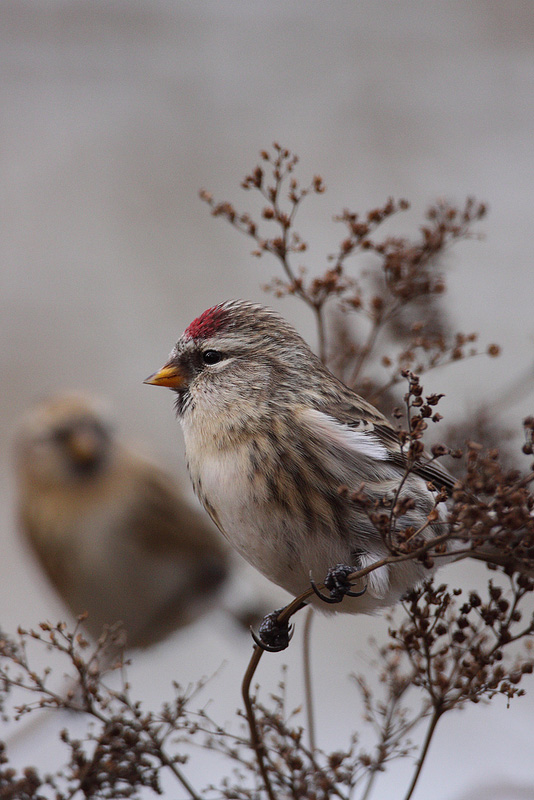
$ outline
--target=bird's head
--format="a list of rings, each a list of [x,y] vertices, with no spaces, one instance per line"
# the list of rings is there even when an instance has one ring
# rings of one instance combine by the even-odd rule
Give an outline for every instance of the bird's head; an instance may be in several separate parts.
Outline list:
[[[320,368],[320,363],[296,330],[274,311],[266,307],[243,300],[229,301],[209,309],[191,323],[176,344],[164,366],[148,378],[145,383],[167,387],[178,393],[177,410],[182,414],[191,404],[205,399],[221,408],[228,409],[234,401],[255,403],[268,397],[275,398],[291,386],[298,386],[300,381],[305,382],[309,372]]]
[[[41,403],[31,410],[20,425],[16,442],[16,453],[19,470],[26,479],[41,486],[64,486],[91,481],[103,472],[109,460],[113,447],[113,430],[101,404],[81,395],[67,394]]]

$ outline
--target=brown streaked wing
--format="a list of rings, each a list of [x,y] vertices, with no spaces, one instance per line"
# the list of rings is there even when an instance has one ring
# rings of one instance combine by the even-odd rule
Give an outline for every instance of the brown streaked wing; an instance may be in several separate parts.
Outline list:
[[[398,433],[390,422],[376,409],[362,400],[358,403],[344,402],[324,406],[320,409],[340,422],[356,430],[373,432],[390,453],[392,462],[404,473],[407,463],[406,458],[402,453]],[[413,473],[434,484],[438,490],[444,487],[451,495],[456,479],[443,467],[430,459],[427,455],[423,455],[421,459],[413,466]]]

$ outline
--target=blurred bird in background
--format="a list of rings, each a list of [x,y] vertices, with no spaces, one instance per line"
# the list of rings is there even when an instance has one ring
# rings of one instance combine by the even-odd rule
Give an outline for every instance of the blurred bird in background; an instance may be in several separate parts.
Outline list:
[[[190,508],[177,486],[160,467],[121,444],[101,403],[81,395],[69,394],[44,402],[33,409],[21,424],[15,447],[20,527],[57,591],[75,616],[87,612],[86,629],[96,640],[101,634],[104,625],[122,621],[128,648],[146,647],[199,617],[215,603],[229,575],[230,564],[227,546],[202,512]]]

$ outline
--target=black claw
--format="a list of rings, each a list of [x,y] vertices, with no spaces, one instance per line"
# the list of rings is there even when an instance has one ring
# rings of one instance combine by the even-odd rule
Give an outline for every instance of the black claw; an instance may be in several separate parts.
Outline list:
[[[345,596],[356,597],[362,596],[367,591],[367,584],[361,591],[351,591],[351,584],[347,578],[353,573],[357,571],[355,567],[342,564],[338,564],[329,571],[324,581],[324,585],[328,590],[330,594],[327,596],[319,590],[310,574],[310,580],[311,586],[315,594],[323,601],[332,604],[341,602]]]
[[[340,599],[334,599],[330,596],[328,596],[320,591],[317,586],[310,573],[310,581],[311,587],[314,593],[323,601],[327,603],[331,603],[331,604],[340,602]]]
[[[265,616],[259,628],[258,635],[251,629],[253,639],[257,646],[269,652],[279,652],[287,648],[293,635],[293,627],[286,622],[282,623],[278,623],[278,616],[283,609],[283,607],[270,613]]]
[[[351,591],[347,590],[345,594],[347,595],[345,596],[355,597],[359,597],[365,594],[367,590],[367,583],[362,590],[356,591]]]

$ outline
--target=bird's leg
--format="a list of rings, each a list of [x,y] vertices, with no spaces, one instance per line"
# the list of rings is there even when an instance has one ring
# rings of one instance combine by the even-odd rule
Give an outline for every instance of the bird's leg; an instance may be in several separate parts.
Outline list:
[[[284,611],[286,607],[282,607],[266,615],[259,626],[258,635],[251,630],[252,636],[256,644],[261,648],[270,652],[280,652],[288,647],[293,634],[293,626],[288,621],[280,622],[278,620],[280,613]],[[299,608],[305,605],[304,602]]]
[[[352,585],[348,579],[351,574],[358,571],[357,567],[342,564],[338,564],[329,570],[324,580],[324,584],[330,594],[327,596],[319,590],[314,580],[310,577],[311,586],[315,594],[323,601],[332,604],[341,602],[345,596],[356,597],[362,596],[368,590],[366,585],[361,591],[351,591]]]

